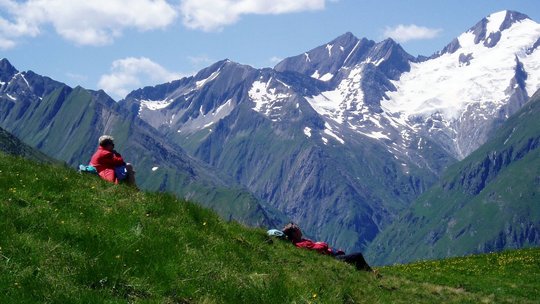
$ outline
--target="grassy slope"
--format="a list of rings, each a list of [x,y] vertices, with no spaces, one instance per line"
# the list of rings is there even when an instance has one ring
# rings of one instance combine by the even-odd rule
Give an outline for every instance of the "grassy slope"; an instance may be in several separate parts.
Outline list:
[[[540,296],[540,250],[530,250],[486,256],[381,268],[382,279],[367,273],[355,271],[352,267],[316,253],[298,249],[285,242],[268,240],[263,231],[246,228],[240,225],[223,221],[212,212],[189,202],[179,201],[168,195],[135,192],[128,188],[105,183],[93,176],[82,175],[63,168],[37,164],[0,154],[0,281],[0,303],[71,303],[75,302],[92,303],[323,303],[445,303],[509,302],[534,303]]]

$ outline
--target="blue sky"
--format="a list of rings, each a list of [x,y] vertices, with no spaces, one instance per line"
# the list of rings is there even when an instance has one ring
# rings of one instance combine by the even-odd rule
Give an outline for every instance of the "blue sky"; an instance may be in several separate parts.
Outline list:
[[[540,6],[538,0],[467,0],[443,1],[353,0],[114,0],[0,0],[0,58],[7,58],[20,71],[32,70],[72,86],[80,85],[89,89],[103,89],[117,100],[133,89],[158,84],[193,74],[212,63],[225,58],[256,67],[273,67],[278,60],[302,53],[325,43],[346,32],[351,32],[358,37],[380,41],[390,36],[399,41],[406,51],[413,55],[429,55],[441,49],[454,38],[491,13],[507,9],[520,11],[540,23]]]

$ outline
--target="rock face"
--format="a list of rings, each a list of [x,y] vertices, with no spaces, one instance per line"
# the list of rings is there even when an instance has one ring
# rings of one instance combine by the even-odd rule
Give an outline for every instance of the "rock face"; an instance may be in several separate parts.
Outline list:
[[[31,146],[36,148],[50,156],[64,161],[73,166],[88,162],[97,145],[97,140],[102,133],[114,135],[117,145],[125,158],[136,165],[138,183],[143,189],[174,192],[180,197],[192,199],[216,210],[226,219],[235,219],[246,224],[267,226],[282,222],[280,215],[263,207],[253,195],[225,175],[216,174],[212,168],[188,156],[179,146],[169,143],[163,135],[135,115],[128,115],[129,111],[123,108],[102,91],[90,91],[80,87],[72,88],[48,78],[29,72],[19,72],[5,59],[0,62],[0,126],[4,128]]]
[[[379,264],[414,261],[418,259],[435,258],[486,252],[540,245],[540,207],[538,203],[540,192],[540,123],[538,119],[540,112],[540,90],[524,107],[504,123],[493,138],[463,160],[451,167],[437,184],[418,199],[409,210],[405,212],[373,241],[367,254],[374,261]]]

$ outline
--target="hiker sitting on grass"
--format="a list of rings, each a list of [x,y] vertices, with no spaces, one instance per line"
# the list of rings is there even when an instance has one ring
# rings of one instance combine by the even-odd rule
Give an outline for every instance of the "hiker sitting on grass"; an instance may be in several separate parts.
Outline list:
[[[136,187],[135,176],[135,172],[132,165],[129,163],[125,163],[122,157],[114,148],[114,138],[108,135],[104,135],[99,138],[99,145],[97,150],[91,158],[90,165],[94,167],[101,178],[107,181],[115,183],[124,182],[131,186]]]
[[[361,253],[355,253],[346,255],[344,251],[332,249],[327,243],[323,242],[314,242],[308,239],[302,238],[302,233],[298,225],[293,223],[289,223],[284,227],[282,231],[287,237],[296,247],[309,249],[318,251],[320,253],[329,255],[339,260],[346,262],[355,266],[357,270],[373,271],[366,261]]]

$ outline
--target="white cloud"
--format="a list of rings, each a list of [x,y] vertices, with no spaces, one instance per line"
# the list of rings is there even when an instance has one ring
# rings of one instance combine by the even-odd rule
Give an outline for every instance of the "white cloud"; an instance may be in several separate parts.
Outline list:
[[[236,23],[240,18],[241,15],[250,14],[280,14],[314,10],[321,10],[325,8],[325,0],[274,0],[270,1],[266,0],[182,0],[180,6],[183,22],[186,27],[194,29],[200,29],[204,31],[212,31],[221,30],[224,26]]]
[[[220,30],[225,26],[236,23],[242,15],[251,14],[281,14],[324,9],[326,1],[337,2],[335,0],[219,0],[67,0],[0,0],[0,49],[6,49],[14,47],[22,37],[35,37],[50,28],[54,29],[60,36],[79,45],[89,45],[98,46],[110,44],[127,29],[134,29],[142,31],[161,29],[172,25],[180,15],[184,25],[189,28],[210,31]]]
[[[276,64],[282,61],[284,59],[276,56],[274,56],[269,59],[269,60],[272,64]]]
[[[443,29],[431,29],[426,27],[418,26],[413,24],[409,25],[400,25],[392,28],[391,27],[387,27],[384,32],[384,36],[391,38],[400,43],[405,42],[412,40],[418,40],[431,39],[437,37],[442,30]]]
[[[9,49],[14,48],[16,44],[15,41],[8,39],[0,37],[0,49],[5,50]]]
[[[13,47],[19,37],[34,37],[39,35],[45,26],[52,26],[56,32],[64,38],[80,45],[102,45],[112,43],[115,38],[120,36],[125,29],[135,29],[143,31],[164,28],[173,23],[178,15],[177,9],[165,0],[132,0],[128,1],[120,0],[35,0],[20,1],[11,0],[0,0],[0,9],[3,13],[0,17],[0,48]]]
[[[120,99],[125,97],[131,91],[138,88],[149,85],[155,85],[159,83],[167,82],[182,78],[181,74],[169,71],[160,65],[145,57],[136,58],[132,57],[116,60],[112,64],[109,74],[102,75],[98,84],[98,88],[102,89],[115,98]]]

